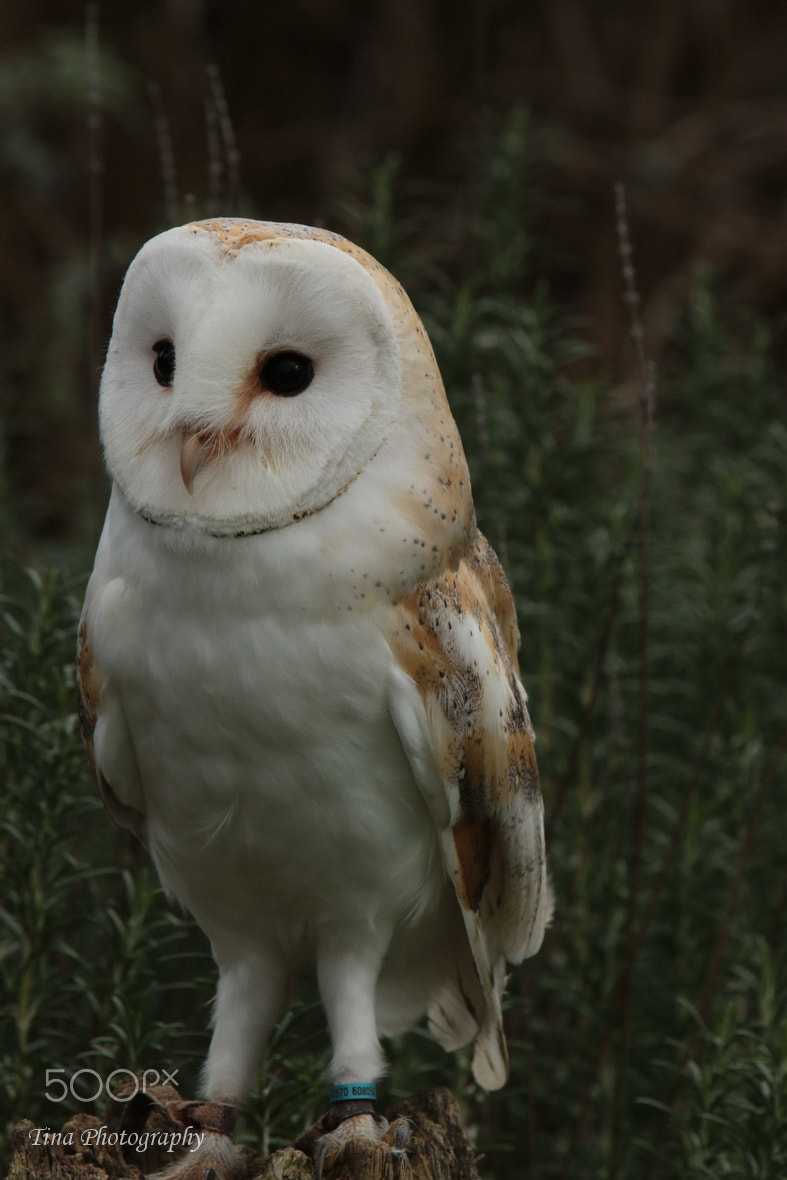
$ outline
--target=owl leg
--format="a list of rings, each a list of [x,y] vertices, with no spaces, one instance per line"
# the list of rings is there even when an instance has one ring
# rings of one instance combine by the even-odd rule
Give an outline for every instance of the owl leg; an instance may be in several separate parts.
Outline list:
[[[372,1083],[383,1071],[385,1063],[376,1028],[376,993],[377,979],[388,943],[369,938],[359,950],[359,942],[342,945],[342,937],[334,935],[325,938],[318,952],[318,980],[333,1045],[330,1075],[334,1083]],[[410,1129],[402,1119],[390,1126],[386,1120],[374,1118],[372,1101],[335,1101],[314,1127],[296,1145],[311,1154],[314,1160],[316,1180],[321,1180],[325,1167],[333,1167],[349,1143],[361,1141],[368,1151],[390,1153],[398,1177]]]
[[[216,954],[220,969],[214,1013],[214,1031],[203,1073],[201,1090],[205,1100],[185,1103],[188,1120],[201,1135],[198,1145],[170,1167],[156,1174],[150,1180],[232,1180],[243,1173],[243,1151],[232,1140],[236,1108],[251,1090],[264,1043],[283,1005],[286,981],[285,967],[275,958],[251,957],[225,962]]]
[[[330,1067],[331,1081],[335,1083],[352,1082],[372,1082],[384,1071],[385,1063],[377,1033],[375,999],[377,980],[386,947],[357,949],[323,945],[318,954],[318,982],[332,1041],[333,1055]]]
[[[211,1101],[238,1104],[247,1096],[254,1083],[257,1067],[265,1041],[283,1007],[286,984],[286,966],[274,956],[247,957],[224,965],[217,954],[220,970],[214,1012],[214,1030],[202,1077],[202,1094]]]

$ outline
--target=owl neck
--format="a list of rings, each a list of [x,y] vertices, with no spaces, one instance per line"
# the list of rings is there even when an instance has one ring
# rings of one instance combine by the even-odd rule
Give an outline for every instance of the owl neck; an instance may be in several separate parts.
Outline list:
[[[228,533],[213,532],[207,529],[199,529],[201,533],[216,539],[237,539],[264,534],[270,532],[277,531],[291,522],[286,522],[281,525],[270,526],[254,529],[250,528]],[[158,528],[167,528],[180,530],[187,526],[182,521],[165,521],[157,520],[140,509],[133,509],[136,515],[148,524]]]

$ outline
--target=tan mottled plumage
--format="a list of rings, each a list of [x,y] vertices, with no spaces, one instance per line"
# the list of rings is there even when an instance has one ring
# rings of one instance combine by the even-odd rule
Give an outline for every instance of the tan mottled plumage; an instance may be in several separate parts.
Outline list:
[[[493,1089],[505,1079],[507,1068],[500,1005],[506,959],[516,963],[539,948],[549,910],[540,825],[531,823],[541,805],[532,729],[519,676],[516,653],[517,632],[511,595],[498,560],[483,536],[478,532],[454,571],[419,586],[398,605],[398,624],[391,645],[403,668],[415,683],[426,711],[436,759],[450,807],[451,823],[440,832],[444,861],[453,880],[481,984],[485,1006],[473,1069],[482,1083]],[[439,1034],[451,1018],[439,1003],[430,1010],[433,1029]],[[461,979],[456,979],[454,1000],[459,1005],[464,990]]]
[[[103,678],[95,659],[87,627],[87,620],[84,613],[78,628],[77,647],[77,700],[82,740],[86,750],[90,767],[104,805],[115,824],[134,833],[141,842],[145,843],[145,817],[142,811],[122,802],[97,763],[94,742],[94,736],[102,698]]]
[[[538,950],[550,910],[543,843],[542,810],[532,732],[517,663],[518,632],[510,590],[496,556],[476,526],[466,461],[428,338],[402,287],[372,257],[338,235],[306,227],[220,218],[172,230],[147,244],[131,268],[122,292],[102,386],[102,436],[114,490],[79,631],[80,714],[91,763],[110,815],[146,841],[165,886],[191,910],[211,940],[220,971],[216,1025],[205,1075],[206,1098],[239,1100],[251,1085],[262,1039],[281,1008],[291,976],[303,958],[314,958],[334,1046],[333,1081],[371,1081],[383,1067],[377,1036],[402,1031],[423,1013],[447,1049],[475,1041],[474,1074],[490,1090],[506,1081],[507,1061],[500,1005],[507,967]],[[260,376],[281,352],[308,358],[313,373],[297,397],[270,390]],[[171,371],[155,369],[162,340],[171,350]]]

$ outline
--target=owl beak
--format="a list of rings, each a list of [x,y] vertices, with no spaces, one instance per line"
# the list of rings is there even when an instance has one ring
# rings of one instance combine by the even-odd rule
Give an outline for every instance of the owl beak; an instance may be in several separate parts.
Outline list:
[[[185,487],[189,495],[193,495],[193,484],[196,476],[210,455],[214,442],[211,435],[184,432],[180,453],[180,472]]]

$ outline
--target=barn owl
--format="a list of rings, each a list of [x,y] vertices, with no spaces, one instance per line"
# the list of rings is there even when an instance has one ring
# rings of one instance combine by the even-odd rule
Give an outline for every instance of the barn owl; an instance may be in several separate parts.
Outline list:
[[[101,384],[99,429],[113,488],[80,623],[78,659],[82,729],[98,786],[111,817],[145,842],[166,891],[189,910],[210,940],[219,978],[201,1101],[190,1104],[190,1118],[207,1132],[189,1174],[230,1176],[237,1162],[231,1139],[232,1112],[250,1090],[265,1041],[300,965],[314,962],[332,1044],[330,1108],[312,1136],[318,1174],[352,1135],[390,1135],[369,1101],[385,1065],[379,1037],[401,1033],[425,1014],[434,1035],[448,1051],[475,1042],[472,1070],[482,1088],[500,1088],[508,1071],[501,1012],[506,966],[538,951],[550,910],[533,734],[517,664],[518,634],[511,594],[498,560],[476,525],[466,461],[426,333],[403,289],[375,259],[336,233],[301,226],[223,218],[180,226],[148,241],[131,265],[121,291]]]

